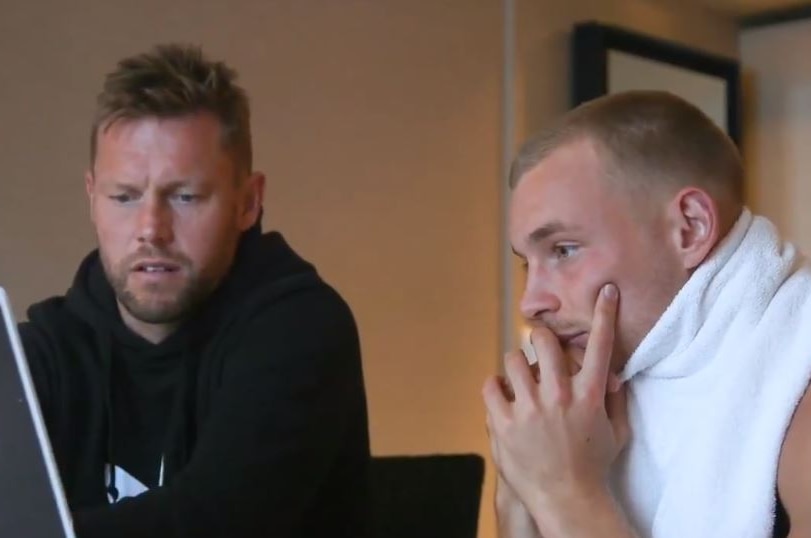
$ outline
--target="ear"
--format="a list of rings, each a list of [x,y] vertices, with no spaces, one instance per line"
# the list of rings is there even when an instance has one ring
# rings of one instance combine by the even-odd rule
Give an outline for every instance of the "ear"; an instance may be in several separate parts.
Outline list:
[[[244,231],[250,228],[254,224],[261,214],[264,197],[265,179],[265,175],[259,172],[255,172],[246,179],[242,187],[240,212],[238,217],[240,230]]]
[[[86,193],[88,197],[90,213],[90,218],[92,223],[95,224],[95,213],[94,209],[95,205],[95,189],[94,191],[95,179],[92,170],[87,170],[85,173],[85,185]]]
[[[705,190],[694,187],[689,187],[679,191],[672,201],[668,208],[668,218],[670,225],[670,234],[677,256],[681,259],[684,269],[693,270],[704,261],[716,244],[719,238],[719,210],[715,199]]]

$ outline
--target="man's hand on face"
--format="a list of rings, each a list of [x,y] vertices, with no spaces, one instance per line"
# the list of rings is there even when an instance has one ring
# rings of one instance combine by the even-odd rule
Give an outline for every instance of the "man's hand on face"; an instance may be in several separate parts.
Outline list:
[[[504,380],[494,377],[486,382],[483,390],[494,461],[502,477],[532,514],[543,535],[553,536],[575,530],[579,520],[589,520],[589,510],[602,511],[621,528],[623,518],[608,513],[617,511],[606,487],[609,467],[621,450],[629,435],[624,389],[610,370],[618,301],[617,288],[610,283],[602,289],[596,302],[593,323],[580,372],[571,375],[557,337],[545,327],[533,330],[532,340],[539,362],[539,372],[534,375],[520,351],[506,354],[505,367],[510,390],[505,391]]]

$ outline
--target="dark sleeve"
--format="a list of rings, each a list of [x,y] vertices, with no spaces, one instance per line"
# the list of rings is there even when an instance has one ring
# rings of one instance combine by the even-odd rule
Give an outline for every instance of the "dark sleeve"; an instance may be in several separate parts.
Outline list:
[[[240,334],[245,335],[228,356],[221,386],[210,416],[200,432],[190,463],[165,486],[109,506],[73,513],[77,538],[259,537],[280,538],[296,536],[326,484],[347,444],[355,443],[359,458],[368,458],[368,438],[358,336],[349,308],[330,289],[316,289],[291,296],[251,320]],[[355,426],[362,421],[363,427],[358,439],[346,439],[360,431]]]

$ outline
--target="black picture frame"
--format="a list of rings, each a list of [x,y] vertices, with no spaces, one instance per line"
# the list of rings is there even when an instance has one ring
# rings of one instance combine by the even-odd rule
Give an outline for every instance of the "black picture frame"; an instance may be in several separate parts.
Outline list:
[[[608,93],[608,56],[610,51],[617,51],[722,79],[726,84],[727,134],[740,148],[741,138],[741,113],[740,64],[734,59],[710,53],[678,43],[617,27],[596,22],[583,22],[574,25],[571,43],[571,107]]]

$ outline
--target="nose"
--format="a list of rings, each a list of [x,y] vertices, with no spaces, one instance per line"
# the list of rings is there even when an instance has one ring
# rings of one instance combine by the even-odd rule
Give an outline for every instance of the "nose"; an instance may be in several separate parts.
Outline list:
[[[172,213],[169,205],[158,197],[154,196],[144,198],[138,212],[138,243],[145,243],[162,246],[171,243],[173,239]]]
[[[548,279],[542,278],[538,275],[529,275],[527,279],[526,286],[520,302],[520,310],[524,318],[528,321],[539,321],[546,315],[557,312],[561,306],[560,298],[553,290]]]

